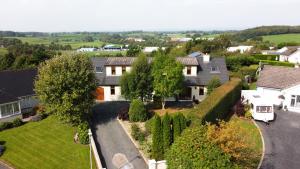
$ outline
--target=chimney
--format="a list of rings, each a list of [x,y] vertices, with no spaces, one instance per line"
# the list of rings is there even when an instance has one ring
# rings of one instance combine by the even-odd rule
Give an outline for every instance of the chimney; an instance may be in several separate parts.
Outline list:
[[[210,62],[210,55],[206,53],[206,54],[203,55],[203,62]]]

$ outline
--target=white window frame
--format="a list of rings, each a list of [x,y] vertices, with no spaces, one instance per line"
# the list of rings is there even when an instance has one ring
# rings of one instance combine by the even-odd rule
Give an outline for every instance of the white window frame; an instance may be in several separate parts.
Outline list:
[[[0,107],[6,105],[11,105],[12,106],[13,114],[8,115],[4,116],[2,116],[1,107],[0,110],[0,118],[5,118],[13,116],[20,114],[21,114],[21,109],[20,102],[18,101],[13,101],[15,102],[3,103],[5,104],[0,104]],[[16,103],[17,103],[19,107],[19,111],[17,112],[15,112],[13,104]]]

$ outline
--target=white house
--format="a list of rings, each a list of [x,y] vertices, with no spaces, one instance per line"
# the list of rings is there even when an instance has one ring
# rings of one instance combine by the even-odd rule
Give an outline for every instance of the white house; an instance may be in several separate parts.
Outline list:
[[[81,48],[76,50],[78,51],[76,52],[90,52],[98,50],[95,48]]]
[[[279,61],[283,61],[292,63],[299,64],[300,62],[300,46],[286,46],[288,47],[284,47],[281,49],[277,50],[277,54],[278,52],[280,56],[279,58]]]
[[[292,68],[276,66],[270,66],[266,65],[268,66],[263,66],[262,70],[260,71],[259,76],[257,83],[257,88],[255,92],[259,93],[263,98],[267,100],[272,102],[275,106],[280,106],[286,110],[300,113],[300,68]]]
[[[158,51],[159,49],[159,47],[145,47],[143,50],[143,52],[148,53],[155,52],[153,51]],[[163,50],[165,50],[165,47],[160,48]]]
[[[185,78],[184,82],[185,86],[182,93],[178,96],[177,100],[196,100],[200,101],[204,99],[207,91],[206,87],[210,80],[215,76],[220,79],[221,83],[226,83],[229,79],[228,72],[226,66],[224,58],[212,58],[208,55],[202,55],[197,57],[178,57],[176,60],[184,65],[183,73]],[[103,58],[98,57],[96,58],[92,58],[92,60],[98,81],[98,87],[96,93],[96,99],[99,101],[117,101],[124,100],[121,93],[121,88],[119,84],[120,77],[126,72],[130,72],[132,64],[136,58],[132,57],[111,57]],[[152,62],[152,58],[148,58],[149,62]]]
[[[31,109],[39,103],[35,96],[35,92],[33,91],[33,87],[34,79],[37,74],[37,69],[28,69],[30,70],[10,71],[6,71],[0,72],[0,81],[1,79],[0,86],[0,121],[9,121],[17,117],[22,117],[22,113],[25,112],[31,111]]]
[[[244,53],[249,51],[254,47],[252,46],[235,46],[227,48],[227,51],[230,52],[238,52],[239,50],[240,53]]]

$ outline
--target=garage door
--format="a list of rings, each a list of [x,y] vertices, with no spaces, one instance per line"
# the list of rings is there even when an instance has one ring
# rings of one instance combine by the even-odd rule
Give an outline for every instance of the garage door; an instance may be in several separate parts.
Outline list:
[[[96,90],[96,100],[100,101],[104,101],[104,88],[100,87],[99,86]]]

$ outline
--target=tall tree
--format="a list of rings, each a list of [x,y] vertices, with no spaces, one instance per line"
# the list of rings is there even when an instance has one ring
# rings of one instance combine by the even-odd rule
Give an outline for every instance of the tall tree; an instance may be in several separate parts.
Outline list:
[[[176,61],[174,57],[171,57],[160,52],[159,51],[154,58],[152,70],[153,82],[153,87],[154,91],[157,96],[161,97],[162,109],[165,109],[165,98],[175,96],[181,93],[184,77],[182,72],[183,66],[182,64]]]
[[[151,66],[147,58],[144,54],[140,54],[133,64],[132,68],[130,73],[127,73],[122,76],[121,81],[120,81],[122,93],[125,97],[127,99],[131,99],[129,100],[136,99],[140,99],[144,101],[146,99],[150,99],[152,95],[153,89],[152,85],[153,81],[153,79],[150,72],[151,72]]]
[[[96,80],[90,60],[86,57],[82,55],[62,55],[54,58],[45,62],[39,66],[38,74],[38,78],[35,82],[35,90],[40,101],[47,111],[55,114],[62,120],[73,124],[77,124],[81,122],[86,120],[87,114],[94,102],[94,97],[92,93],[96,90]]]
[[[156,115],[154,116],[153,129],[152,134],[153,132],[152,141],[152,148],[151,155],[155,160],[159,160],[163,159],[163,144],[162,139],[163,141],[162,131],[161,120],[160,116]]]
[[[164,151],[166,152],[169,148],[172,142],[171,127],[171,118],[169,114],[167,112],[163,117],[162,121],[163,137],[163,141]]]

